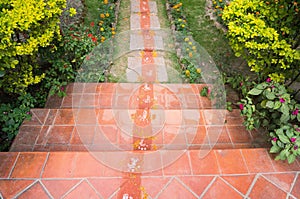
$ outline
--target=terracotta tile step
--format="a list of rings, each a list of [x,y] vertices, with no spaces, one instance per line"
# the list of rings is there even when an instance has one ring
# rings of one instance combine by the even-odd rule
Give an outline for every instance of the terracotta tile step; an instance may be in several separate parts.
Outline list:
[[[160,152],[149,158],[147,153],[141,154],[119,153],[106,153],[106,158],[100,154],[85,152],[18,152],[0,153],[0,197],[7,198],[78,198],[78,194],[83,198],[123,198],[128,194],[141,194],[153,198],[214,198],[218,199],[225,198],[300,198],[300,172],[299,160],[290,165],[285,162],[274,161],[265,148],[252,149],[212,150],[207,152],[199,150]],[[136,167],[132,167],[132,157],[136,158]],[[143,162],[138,162],[142,158]],[[121,157],[118,161],[114,161]]]
[[[225,118],[218,119],[213,110],[185,110],[188,112],[183,112],[179,110],[167,110],[153,114],[151,124],[147,123],[136,123],[139,117],[136,111],[132,111],[103,109],[32,109],[33,116],[31,120],[23,123],[11,147],[11,151],[84,151],[88,150],[97,151],[102,151],[131,150],[143,145],[147,142],[147,149],[155,150],[162,149],[167,149],[172,150],[177,149],[238,148],[261,147],[267,147],[265,140],[262,139],[263,135],[255,131],[247,131],[242,124],[243,120],[239,115],[239,111],[227,112]]]
[[[216,107],[217,102],[209,100],[207,97],[201,97],[199,93],[206,84],[153,84],[153,86],[150,90],[144,89],[145,84],[131,83],[72,83],[66,87],[67,96],[62,99],[58,99],[54,97],[48,99],[47,106],[49,108],[74,108],[83,107],[90,108],[94,107],[101,108],[135,108],[140,106],[143,101],[148,100],[153,106],[157,106],[161,108],[172,109],[204,109]],[[147,99],[147,95],[149,95],[150,99]]]

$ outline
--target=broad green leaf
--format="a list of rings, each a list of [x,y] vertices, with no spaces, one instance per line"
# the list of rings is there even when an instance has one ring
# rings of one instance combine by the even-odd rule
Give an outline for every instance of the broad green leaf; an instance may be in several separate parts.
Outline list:
[[[280,122],[282,123],[286,123],[290,118],[289,114],[282,114],[280,118]]]
[[[276,101],[274,105],[274,109],[277,109],[281,107],[281,103],[278,101]]]
[[[276,98],[275,94],[267,90],[266,91],[266,95],[267,99],[272,100]]]
[[[263,90],[257,89],[258,88],[255,88],[251,89],[248,93],[248,94],[253,95],[257,95],[261,94]]]
[[[290,142],[289,138],[287,136],[283,135],[278,135],[279,138],[281,142],[282,142],[286,144]]]
[[[287,159],[289,164],[293,163],[295,161],[296,157],[294,154],[289,154],[291,155],[288,155]]]
[[[275,108],[274,107],[274,102],[273,101],[269,101],[266,103],[266,107],[270,108],[271,109]]]
[[[0,77],[3,77],[5,75],[5,71],[0,71]]]
[[[289,113],[289,108],[287,104],[283,103],[282,104],[280,108],[280,111],[284,114],[288,115]]]
[[[273,145],[270,150],[270,153],[276,153],[280,152],[281,148],[276,145]]]

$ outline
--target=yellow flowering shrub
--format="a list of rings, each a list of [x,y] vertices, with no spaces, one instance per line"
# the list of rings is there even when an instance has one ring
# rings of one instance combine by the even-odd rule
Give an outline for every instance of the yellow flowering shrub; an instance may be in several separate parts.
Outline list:
[[[273,81],[281,82],[286,78],[292,78],[296,75],[295,71],[299,71],[300,67],[299,63],[300,61],[300,37],[299,30],[300,20],[298,11],[298,7],[300,0],[287,1],[240,0],[232,0],[229,6],[225,7],[222,17],[228,29],[227,35],[230,41],[230,45],[235,52],[235,56],[241,56],[246,59],[251,70],[262,74],[262,75],[271,77]]]
[[[66,5],[66,0],[50,0],[46,1],[40,0],[2,0],[0,4],[1,13],[0,18],[0,73],[3,75],[0,78],[0,87],[6,92],[19,93],[24,92],[29,85],[39,83],[44,76],[44,74],[36,74],[38,66],[37,63],[38,52],[39,48],[48,46],[55,37],[60,37],[59,18]]]

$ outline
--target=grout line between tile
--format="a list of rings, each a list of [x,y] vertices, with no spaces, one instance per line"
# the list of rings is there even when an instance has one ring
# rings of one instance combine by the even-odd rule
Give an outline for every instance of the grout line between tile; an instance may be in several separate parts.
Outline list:
[[[282,191],[288,194],[290,193],[288,192],[287,192],[280,187],[275,183],[267,178],[263,175],[260,176],[264,178],[264,179],[272,184]]]
[[[45,186],[41,181],[42,180],[38,180],[38,181],[44,190],[51,199],[55,199],[54,198],[50,193]]]
[[[44,172],[44,170],[48,161],[49,156],[50,152],[47,152],[46,158],[43,165],[42,169],[40,173],[40,177],[38,178],[42,179],[42,176]]]
[[[291,187],[289,191],[289,193],[291,193],[297,180],[298,177],[299,179],[300,176],[298,172],[295,176],[295,177],[291,185]]]
[[[95,192],[101,199],[104,199],[102,196],[95,188],[89,181],[88,179],[83,180],[87,182],[87,183]]]
[[[194,175],[193,171],[192,162],[190,155],[190,151],[188,150],[186,150],[187,155],[189,160],[189,164],[191,172],[191,175]]]
[[[195,191],[191,190],[192,189],[188,186],[177,177],[174,178],[178,181],[176,182],[180,182],[178,183],[182,184],[182,186],[183,186],[189,191],[197,198],[199,196],[195,193],[193,192]]]
[[[29,189],[35,185],[38,181],[39,180],[35,180],[32,184],[29,185],[14,196],[13,199],[17,199],[20,195],[24,193]]]
[[[200,199],[204,197],[204,196],[211,187],[214,182],[216,181],[217,177],[218,176],[214,176],[214,177],[211,181],[207,186],[199,197]]]
[[[219,179],[223,181],[223,182],[229,186],[243,197],[244,197],[246,196],[242,193],[232,185],[220,176],[218,176]]]
[[[223,174],[222,173],[221,171],[221,167],[218,159],[217,156],[216,152],[219,150],[213,150],[214,155],[216,160],[216,162],[218,166],[219,175]]]
[[[247,173],[250,174],[250,172],[246,161],[241,149],[239,149],[240,155],[241,153],[242,158],[247,170]]]
[[[9,179],[11,176],[14,169],[16,165],[17,161],[19,158],[21,152],[18,152],[18,154],[14,162],[13,166],[12,166],[8,176],[7,178]]]
[[[247,198],[249,198],[249,196],[253,188],[256,183],[256,182],[260,176],[260,174],[256,174],[250,186],[249,187],[247,192],[245,196]]]
[[[85,179],[81,179],[81,180],[67,191],[61,198],[65,198],[65,197],[79,186],[84,180]]]
[[[165,185],[157,194],[155,198],[156,199],[160,196],[158,195],[161,195],[164,190],[166,190],[166,189],[171,183],[174,179],[174,175],[173,177],[170,177],[170,179]]]

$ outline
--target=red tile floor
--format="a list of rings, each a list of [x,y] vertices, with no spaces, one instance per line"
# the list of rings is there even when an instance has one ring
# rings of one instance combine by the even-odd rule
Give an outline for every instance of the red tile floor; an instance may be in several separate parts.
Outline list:
[[[285,162],[274,161],[265,148],[253,148],[265,146],[265,142],[260,140],[261,135],[257,132],[246,131],[242,124],[243,120],[236,109],[231,113],[216,108],[207,98],[199,96],[199,92],[204,85],[175,84],[150,84],[157,80],[153,51],[155,46],[153,36],[148,34],[154,23],[150,20],[156,15],[155,3],[149,4],[148,0],[131,0],[139,11],[140,20],[138,25],[142,30],[144,50],[140,53],[142,57],[142,76],[148,84],[117,84],[75,83],[67,87],[67,96],[55,103],[48,101],[48,109],[32,109],[32,120],[24,122],[11,148],[11,152],[0,153],[0,198],[39,198],[89,198],[144,199],[158,198],[167,199],[198,198],[219,199],[223,198],[280,199],[293,199],[300,198],[300,164],[298,159],[291,166]],[[152,71],[150,77],[148,71]]]
[[[300,198],[300,166],[298,161],[290,165],[283,162],[274,161],[265,149],[224,149],[211,151],[203,158],[199,158],[199,150],[189,150],[184,152],[181,157],[170,165],[147,173],[121,172],[106,166],[98,161],[93,155],[87,152],[20,152],[0,153],[1,162],[0,167],[0,190],[3,198],[120,198],[126,198],[126,194],[130,195],[146,196],[150,198],[277,198]]]

